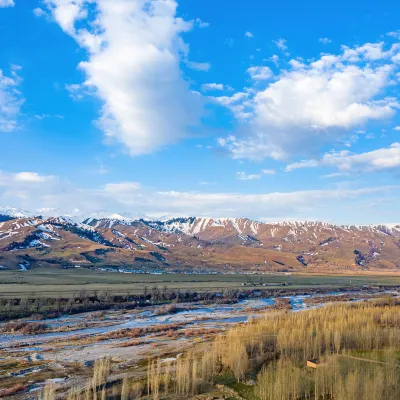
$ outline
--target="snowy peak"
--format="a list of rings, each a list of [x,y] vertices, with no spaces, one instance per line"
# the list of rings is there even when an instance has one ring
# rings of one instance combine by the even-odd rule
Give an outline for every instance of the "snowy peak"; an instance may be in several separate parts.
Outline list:
[[[79,218],[66,215],[35,216],[28,212],[10,207],[1,207],[5,214],[0,222],[0,258],[2,263],[14,267],[27,257],[38,265],[48,264],[66,267],[84,265],[99,268],[137,266],[145,271],[152,268],[184,268],[190,272],[192,267],[201,270],[235,271],[244,269],[274,271],[289,271],[307,268],[316,272],[320,269],[344,269],[353,268],[400,269],[400,224],[362,226],[348,225],[340,226],[324,222],[304,221],[261,222],[243,218],[178,217],[166,219],[131,218],[126,215],[105,213],[98,213],[85,218]]]
[[[163,222],[159,221],[145,222],[155,228],[161,229],[167,232],[179,232],[193,236],[208,230],[213,230],[222,228],[228,231],[237,233],[238,235],[247,234],[257,235],[267,230],[286,230],[291,234],[296,235],[300,235],[310,231],[320,232],[327,231],[347,232],[352,231],[356,233],[365,232],[374,232],[388,234],[396,234],[400,233],[400,224],[376,225],[367,225],[363,226],[357,225],[335,225],[330,223],[314,221],[296,221],[270,222],[261,222],[255,221],[245,218],[217,218],[195,217],[189,218],[176,218]]]
[[[124,217],[115,213],[106,218],[85,218],[82,223],[98,228],[111,228],[116,225],[136,226],[142,224],[162,232],[174,234],[182,234],[190,236],[201,236],[206,232],[213,232],[213,234],[218,236],[222,231],[238,235],[247,235],[256,236],[270,230],[271,237],[277,232],[287,231],[291,235],[300,235],[310,232],[320,233],[325,232],[335,232],[338,234],[345,232],[353,232],[357,234],[364,232],[374,232],[389,235],[396,235],[400,234],[400,224],[374,225],[335,225],[327,222],[309,221],[298,221],[264,222],[255,221],[245,218],[223,218],[201,217],[178,217],[166,220],[148,219],[143,218],[137,219]]]
[[[14,218],[22,218],[27,217],[31,215],[31,213],[25,210],[19,209],[14,207],[6,206],[0,206],[0,215],[8,216]]]

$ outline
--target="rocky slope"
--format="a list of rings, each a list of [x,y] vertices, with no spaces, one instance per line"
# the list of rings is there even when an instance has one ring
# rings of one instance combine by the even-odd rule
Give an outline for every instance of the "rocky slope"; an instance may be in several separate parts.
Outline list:
[[[27,269],[41,267],[71,268],[76,267],[105,268],[153,272],[158,271],[218,271],[222,272],[243,271],[307,271],[374,270],[378,269],[397,270],[400,266],[400,226],[339,226],[318,222],[298,222],[262,223],[240,218],[176,218],[164,221],[137,219],[109,218],[86,218],[80,223],[68,217],[43,217],[16,210],[0,208],[0,269]]]

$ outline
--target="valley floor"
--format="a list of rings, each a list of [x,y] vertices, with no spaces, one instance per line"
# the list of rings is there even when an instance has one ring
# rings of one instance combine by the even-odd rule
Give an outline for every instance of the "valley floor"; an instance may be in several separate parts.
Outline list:
[[[291,295],[282,293],[280,297],[266,297],[260,294],[256,297],[232,302],[183,303],[164,305],[149,306],[132,310],[112,310],[61,316],[57,318],[36,320],[32,318],[19,321],[0,323],[0,383],[2,398],[9,392],[12,399],[35,399],[41,394],[45,385],[57,391],[59,398],[65,398],[67,391],[84,389],[93,373],[93,366],[107,358],[109,373],[107,380],[111,386],[115,385],[120,390],[123,379],[128,377],[139,382],[148,375],[148,359],[156,360],[162,366],[172,363],[195,348],[209,347],[214,338],[234,326],[246,325],[249,318],[256,320],[262,315],[279,311],[297,311],[319,308],[328,302],[360,302],[364,300],[379,297],[397,297],[399,288],[343,289],[339,292],[333,287],[323,293],[316,293],[314,288],[304,289],[301,294]],[[310,284],[327,285],[326,280],[336,279],[336,285],[349,278],[297,277],[287,276],[300,285]],[[246,277],[235,276],[226,278],[230,284],[237,284]],[[188,277],[199,279],[195,284],[207,283],[215,277]],[[41,331],[30,333],[29,326],[41,326]],[[278,285],[283,277],[271,277],[274,284]],[[161,276],[156,279],[165,279],[172,285],[171,277]],[[216,276],[213,285],[217,284],[221,276]],[[362,278],[363,284],[374,281]],[[294,291],[290,288],[286,288],[288,294]],[[135,277],[144,280],[152,277]],[[255,281],[261,277],[253,277]]]
[[[359,287],[363,285],[378,286],[393,286],[400,285],[400,274],[373,271],[366,273],[354,275],[312,274],[290,274],[280,273],[243,275],[243,274],[149,274],[136,274],[114,273],[85,269],[55,269],[36,269],[28,271],[0,271],[0,298],[9,298],[21,296],[38,297],[69,296],[83,290],[90,293],[106,290],[115,294],[119,294],[127,292],[138,294],[155,286],[166,287],[171,290],[218,291],[226,289],[239,289],[259,287],[274,288],[280,288],[289,286],[293,288],[352,287]]]

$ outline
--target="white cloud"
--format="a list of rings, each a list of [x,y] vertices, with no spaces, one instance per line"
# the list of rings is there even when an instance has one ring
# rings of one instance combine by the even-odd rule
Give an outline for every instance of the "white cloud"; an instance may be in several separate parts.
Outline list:
[[[223,84],[213,83],[208,83],[206,84],[202,84],[201,87],[203,91],[214,90],[224,90],[224,86]]]
[[[333,173],[322,175],[323,178],[335,178],[342,177],[347,176],[345,177],[349,176],[349,173],[339,172],[335,172],[337,173]]]
[[[292,192],[279,192],[260,194],[214,193],[190,193],[169,191],[157,193],[157,198],[162,200],[162,205],[167,204],[171,214],[218,216],[266,216],[279,219],[292,215],[296,217],[305,216],[313,218],[319,212],[318,208],[325,208],[326,215],[325,219],[330,218],[334,209],[327,204],[333,204],[341,206],[359,197],[366,197],[375,193],[381,194],[398,189],[395,187],[382,187],[376,188],[321,190],[298,191]],[[338,217],[343,219],[343,214]],[[168,210],[164,205],[163,209]]]
[[[319,42],[323,44],[328,44],[332,42],[332,40],[328,38],[324,37],[325,38],[319,38]]]
[[[299,162],[292,163],[286,166],[285,171],[289,172],[295,170],[295,169],[306,168],[313,168],[318,166],[319,164],[320,163],[316,160],[303,160]]]
[[[65,87],[69,94],[71,98],[77,101],[82,100],[86,95],[90,95],[90,93],[84,85],[80,84],[66,84]]]
[[[400,126],[397,126],[393,128],[393,130],[398,131],[400,131]]]
[[[253,38],[253,33],[249,31],[246,31],[245,34],[245,36],[249,38]]]
[[[0,8],[14,7],[13,6],[15,5],[14,0],[0,0]]]
[[[288,48],[286,44],[287,41],[285,39],[281,38],[275,41],[273,41],[278,48],[283,51],[287,50]]]
[[[386,56],[390,54],[391,53],[383,51],[384,42],[380,42],[378,43],[367,43],[363,45],[356,48],[355,50],[358,54],[363,56],[366,60],[379,60],[386,57]]]
[[[244,172],[237,172],[236,174],[238,179],[241,180],[253,180],[260,179],[262,175],[275,175],[276,173],[276,171],[271,169],[262,169],[259,174],[248,174]]]
[[[21,79],[17,72],[22,68],[18,66],[11,66],[11,73],[8,77],[0,68],[0,132],[12,132],[17,126],[17,119],[20,113],[21,107],[24,101],[24,99],[19,89]]]
[[[53,175],[41,175],[36,172],[24,172],[12,173],[0,171],[0,186],[10,186],[16,184],[28,184],[47,183],[56,179]]]
[[[242,180],[253,180],[260,179],[261,177],[261,175],[257,174],[247,174],[244,172],[237,172],[237,179]]]
[[[263,169],[261,170],[262,174],[269,175],[276,175],[276,171],[271,169]]]
[[[48,114],[37,114],[33,116],[35,117],[35,118],[39,120],[43,120],[44,119],[49,118],[52,116]]]
[[[265,66],[254,66],[247,69],[247,71],[253,80],[266,80],[270,79],[273,75],[273,73],[269,67]]]
[[[308,190],[288,192],[271,192],[254,194],[210,192],[184,192],[171,190],[159,191],[143,187],[138,182],[117,182],[109,183],[97,189],[84,189],[75,187],[70,184],[55,177],[36,174],[40,177],[36,181],[16,180],[17,174],[0,172],[0,204],[9,204],[31,210],[42,208],[55,208],[62,214],[68,214],[84,216],[99,210],[137,215],[180,215],[225,217],[240,217],[285,219],[289,216],[299,219],[339,220],[344,223],[371,223],[371,215],[369,211],[364,214],[361,208],[357,206],[356,211],[344,216],[345,209],[353,202],[378,199],[384,203],[389,201],[387,195],[398,199],[391,193],[400,189],[395,186],[386,186],[367,188],[349,188]],[[395,206],[394,213],[399,211]]]
[[[37,17],[41,17],[47,14],[46,13],[43,9],[42,9],[38,7],[34,9],[33,10],[33,14]]]
[[[208,83],[206,84],[202,84],[201,87],[203,91],[220,90],[224,90],[224,86],[223,84],[213,83]]]
[[[132,192],[132,191],[136,192],[140,187],[140,183],[136,182],[124,182],[120,183],[110,183],[105,185],[104,187],[104,191],[108,193],[115,194],[128,194]]]
[[[7,203],[16,204],[20,207],[26,208],[33,204],[37,200],[41,199],[44,194],[52,192],[58,181],[57,178],[51,175],[41,175],[35,172],[23,172],[13,173],[0,171],[0,203],[7,204]],[[59,196],[62,196],[64,186],[57,188]]]
[[[400,106],[397,98],[385,96],[385,90],[397,84],[392,78],[397,68],[389,62],[393,55],[400,53],[400,48],[394,45],[386,51],[381,44],[367,44],[354,48],[344,48],[340,55],[325,54],[315,61],[301,63],[295,59],[291,63],[291,69],[281,71],[277,79],[265,88],[258,90],[254,87],[246,91],[239,92],[229,97],[224,96],[218,101],[232,110],[241,123],[236,134],[218,142],[230,152],[234,158],[262,159],[268,157],[284,159],[294,155],[308,155],[317,152],[322,145],[347,142],[353,134],[353,130],[361,128],[370,121],[387,119],[393,116]]]
[[[305,68],[305,64],[295,59],[291,59],[289,62],[289,65],[294,69],[301,69]]]
[[[130,1],[122,0],[45,0],[46,5],[61,28],[75,39],[79,45],[87,51],[88,59],[81,62],[79,66],[86,76],[83,87],[101,99],[103,103],[100,117],[97,123],[109,139],[113,139],[123,144],[132,156],[149,153],[189,135],[192,127],[198,124],[200,118],[202,103],[201,97],[191,91],[180,67],[181,62],[187,60],[188,48],[180,34],[191,29],[196,22],[187,22],[176,16],[177,0]],[[205,63],[192,63],[188,65],[204,70],[210,67]]]
[[[189,61],[188,60],[187,65],[189,68],[194,70],[206,72],[210,70],[211,66],[211,64],[209,63],[199,62],[195,62]]]
[[[195,21],[196,25],[200,28],[205,28],[210,26],[210,23],[202,21],[200,18],[196,18]]]
[[[18,182],[29,183],[33,183],[44,182],[55,179],[54,178],[54,176],[43,176],[35,172],[21,172],[14,174],[13,179]]]
[[[251,107],[251,102],[248,101],[249,93],[243,92],[238,92],[231,96],[226,96],[212,97],[213,100],[222,105],[230,109],[234,113],[237,118],[244,120],[251,116],[251,113],[249,107]],[[229,141],[229,138],[225,139],[224,138],[219,138],[217,141],[223,146],[224,141]]]
[[[273,55],[268,59],[266,60],[273,62],[275,65],[276,66],[278,67],[279,63],[279,56],[275,54]]]
[[[359,154],[354,154],[348,151],[332,152],[327,153],[319,160],[306,160],[299,162],[290,164],[286,167],[286,171],[291,171],[295,169],[322,166],[335,167],[344,172],[350,171],[357,172],[369,172],[389,170],[400,167],[400,143],[395,142],[389,148],[383,148]]]
[[[400,40],[400,30],[395,31],[389,32],[388,31],[387,35],[396,39]]]

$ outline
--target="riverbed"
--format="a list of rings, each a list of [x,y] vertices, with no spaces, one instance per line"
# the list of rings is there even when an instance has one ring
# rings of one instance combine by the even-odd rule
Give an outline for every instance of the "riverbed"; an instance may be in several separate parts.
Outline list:
[[[250,317],[257,318],[266,312],[274,310],[278,304],[284,304],[287,311],[297,312],[326,305],[324,298],[347,301],[362,301],[368,298],[384,296],[399,296],[398,291],[351,291],[345,292],[330,292],[323,294],[301,294],[277,298],[271,297],[267,298],[259,297],[243,300],[230,304],[225,303],[211,304],[180,304],[178,309],[172,313],[164,312],[163,306],[151,306],[145,309],[129,311],[123,310],[66,315],[57,318],[31,322],[39,322],[45,324],[50,331],[38,334],[26,334],[14,333],[0,334],[0,361],[17,365],[12,371],[2,371],[0,362],[0,377],[12,373],[15,383],[29,378],[30,390],[34,390],[44,384],[44,380],[36,381],[35,376],[43,376],[44,371],[48,371],[48,379],[58,379],[56,384],[65,385],[76,383],[76,377],[71,375],[78,362],[84,369],[99,358],[110,357],[116,365],[134,367],[139,365],[140,361],[154,356],[168,358],[175,357],[197,342],[211,337],[217,333],[239,323],[246,323]],[[307,299],[318,299],[317,304],[310,304]],[[87,323],[89,327],[82,327],[82,323]],[[22,364],[28,368],[20,368]]]

